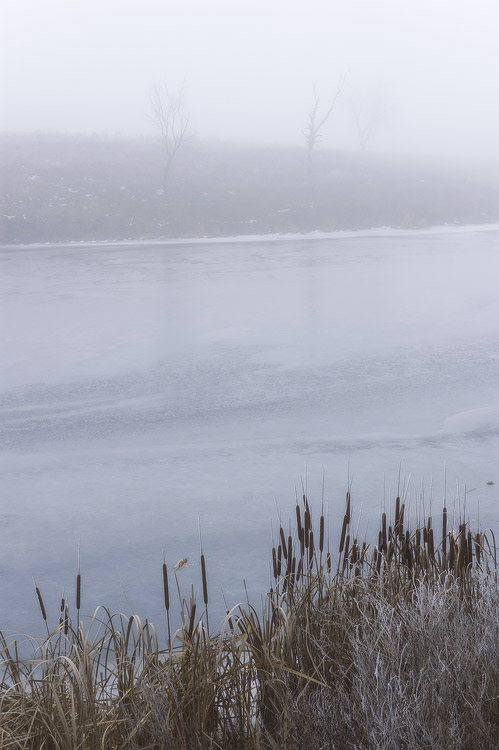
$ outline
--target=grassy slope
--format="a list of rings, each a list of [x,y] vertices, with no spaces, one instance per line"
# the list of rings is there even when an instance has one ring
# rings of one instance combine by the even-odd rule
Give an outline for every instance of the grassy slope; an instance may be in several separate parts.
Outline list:
[[[192,141],[181,151],[173,167],[168,195],[158,194],[162,176],[162,152],[156,141],[37,136],[3,136],[0,140],[0,243],[54,242],[212,236],[277,232],[298,232],[369,228],[377,226],[422,227],[445,223],[481,223],[499,220],[499,182],[432,165],[339,153],[318,152],[313,181],[307,173],[304,149],[257,147]]]

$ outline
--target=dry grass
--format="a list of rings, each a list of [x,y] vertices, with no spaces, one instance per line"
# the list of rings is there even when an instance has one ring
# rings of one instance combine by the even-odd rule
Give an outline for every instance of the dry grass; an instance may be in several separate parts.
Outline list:
[[[62,599],[59,627],[42,642],[32,642],[32,658],[21,658],[17,643],[1,639],[0,748],[48,750],[238,748],[318,749],[323,748],[490,748],[499,746],[499,609],[496,550],[493,534],[473,530],[463,521],[452,531],[446,508],[440,516],[438,536],[430,516],[413,531],[407,526],[405,506],[397,499],[393,520],[382,515],[379,533],[374,545],[353,536],[350,497],[348,493],[337,556],[329,549],[323,512],[315,529],[307,497],[297,503],[293,532],[280,527],[272,552],[273,582],[261,613],[248,603],[232,608],[218,632],[209,632],[207,567],[201,546],[202,605],[198,606],[193,589],[185,598],[173,568],[182,625],[176,633],[169,632],[173,591],[165,562],[163,566],[164,599],[168,626],[168,643],[160,644],[153,626],[135,616],[113,615],[104,608],[96,609],[88,629],[79,624],[79,603],[72,623],[67,602]],[[36,590],[43,618],[48,622],[41,593]]]

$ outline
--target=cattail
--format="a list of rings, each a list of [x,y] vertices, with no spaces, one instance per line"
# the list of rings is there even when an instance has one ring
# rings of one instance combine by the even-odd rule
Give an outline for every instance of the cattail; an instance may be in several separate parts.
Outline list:
[[[291,560],[293,556],[292,547],[292,538],[290,534],[288,537],[287,550],[288,548],[288,560]]]
[[[301,526],[299,530],[300,551],[301,558],[302,557],[304,556],[305,544],[305,531],[303,526]]]
[[[367,542],[364,540],[362,544],[361,555],[361,559],[360,561],[362,566],[364,564],[367,550]]]
[[[405,504],[402,504],[400,509],[399,520],[399,538],[402,542],[403,536],[404,513],[405,511]]]
[[[344,572],[348,561],[349,553],[350,536],[351,535],[347,534],[345,542],[345,545],[343,555],[343,561],[342,572]]]
[[[324,539],[325,523],[325,519],[323,513],[320,518],[320,533],[319,544],[319,548],[321,555],[322,555],[324,548]]]
[[[207,581],[206,572],[205,559],[204,554],[201,554],[201,566],[202,578],[203,596],[203,600],[206,607],[208,604],[208,596]]]
[[[442,516],[442,548],[443,554],[445,557],[447,550],[447,510],[444,506]]]
[[[296,582],[298,583],[300,579],[303,569],[303,558],[300,558],[297,569],[296,574]]]
[[[453,570],[455,558],[455,541],[454,536],[450,536],[449,560],[449,568]]]
[[[189,622],[188,633],[189,637],[192,637],[194,627],[194,623],[196,610],[196,604],[194,601],[191,605],[190,618]]]
[[[466,537],[466,526],[464,523],[459,526],[459,547],[458,558],[457,563],[458,571],[461,572],[466,563],[466,554],[467,550]]]
[[[64,620],[65,602],[64,595],[61,599],[60,611],[59,626],[62,626]]]
[[[272,554],[273,574],[273,575],[276,580],[278,576],[277,567],[277,561],[276,550],[274,546],[272,549]]]
[[[382,513],[382,550],[386,555],[387,549],[387,522],[386,513]]]
[[[389,564],[391,560],[393,555],[394,549],[393,543],[390,539],[390,541],[388,545],[387,556],[387,561]]]
[[[168,575],[166,562],[164,561],[162,566],[163,574],[163,582],[164,598],[165,608],[168,613],[170,607],[169,594]]]
[[[67,603],[65,606],[64,628],[64,634],[68,636],[69,626],[69,611]]]
[[[351,561],[351,565],[353,565],[357,562],[358,558],[358,545],[357,540],[358,539],[354,538],[352,546],[351,557],[350,555]]]
[[[296,514],[297,526],[298,538],[300,538],[301,534],[302,527],[301,516],[301,511],[299,506],[297,502],[296,507]]]
[[[346,509],[347,523],[350,523],[351,517],[351,500],[350,491],[347,491],[346,496]]]
[[[395,514],[395,525],[394,523],[395,534],[398,534],[399,530],[400,516],[400,497],[396,497]]]
[[[308,550],[310,538],[311,520],[310,512],[308,508],[308,506],[305,511],[305,546]]]
[[[473,540],[472,533],[469,529],[468,531],[467,546],[467,565],[471,565],[472,563],[472,546]]]
[[[77,574],[76,595],[76,608],[78,612],[79,612],[81,605],[81,577],[80,573]]]
[[[35,584],[35,589],[38,599],[41,612],[43,620],[46,622],[47,620],[46,610],[45,609],[44,604],[41,593],[38,587]]]
[[[382,554],[378,551],[377,552],[376,567],[376,571],[378,575],[380,574],[380,570],[382,558]]]
[[[309,566],[313,565],[312,564],[314,552],[314,536],[313,531],[310,531],[309,540]]]
[[[346,532],[348,524],[348,516],[349,515],[345,514],[343,521],[341,536],[340,538],[339,553],[341,555],[344,545]]]
[[[282,547],[282,552],[285,559],[287,559],[288,555],[285,537],[284,532],[282,526],[280,528],[280,535]]]

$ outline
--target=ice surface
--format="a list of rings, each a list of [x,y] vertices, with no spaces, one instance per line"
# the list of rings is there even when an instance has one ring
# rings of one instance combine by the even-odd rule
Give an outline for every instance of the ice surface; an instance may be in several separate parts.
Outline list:
[[[499,233],[497,229],[416,233],[390,232],[274,241],[51,247],[0,250],[2,370],[0,392],[2,461],[0,598],[3,603],[1,628],[40,630],[31,576],[35,575],[55,624],[61,588],[73,596],[78,541],[82,547],[83,603],[88,615],[99,602],[162,622],[161,565],[163,548],[171,567],[180,557],[198,558],[197,524],[200,517],[214,607],[223,610],[222,588],[230,604],[242,597],[244,577],[251,592],[263,591],[268,582],[270,523],[276,519],[275,500],[285,520],[303,480],[313,501],[320,502],[323,482],[332,525],[341,513],[349,471],[355,507],[362,510],[358,531],[374,530],[380,501],[388,504],[400,482],[414,508],[423,500],[439,509],[445,491],[449,506],[463,507],[486,526],[498,521],[499,373]],[[200,568],[195,564],[179,571],[182,585],[199,584]]]

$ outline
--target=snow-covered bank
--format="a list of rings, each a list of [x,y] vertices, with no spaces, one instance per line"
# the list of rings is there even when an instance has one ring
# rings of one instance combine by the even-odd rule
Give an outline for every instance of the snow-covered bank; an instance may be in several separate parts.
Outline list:
[[[448,224],[416,229],[393,227],[375,227],[371,229],[347,230],[338,230],[331,232],[322,232],[318,230],[310,232],[304,232],[239,235],[208,237],[210,236],[149,239],[107,240],[92,241],[74,240],[69,242],[53,243],[49,242],[21,244],[0,244],[0,250],[27,250],[40,248],[111,247],[145,246],[145,247],[186,245],[240,243],[265,242],[278,242],[308,240],[323,240],[390,237],[403,237],[476,232],[499,232],[499,223],[485,223],[483,224]]]

